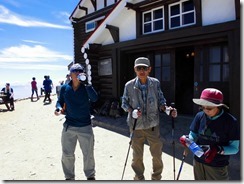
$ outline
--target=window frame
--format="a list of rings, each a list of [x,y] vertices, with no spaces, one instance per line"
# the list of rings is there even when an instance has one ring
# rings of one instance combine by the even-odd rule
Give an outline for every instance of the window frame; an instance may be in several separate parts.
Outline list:
[[[186,27],[191,25],[195,25],[196,23],[196,8],[195,8],[193,0],[182,0],[184,1],[180,1],[172,4],[169,4],[168,9],[169,28],[170,30],[179,28]],[[193,5],[193,10],[188,11],[184,12],[183,11],[183,3],[188,1],[191,1]],[[183,24],[183,16],[191,14],[192,12],[193,14],[193,22],[191,23]],[[171,16],[171,7],[175,6],[178,5],[179,5],[179,14],[178,14]],[[176,18],[174,17],[179,17],[179,26],[172,27],[172,18]]]
[[[105,16],[104,16],[97,18],[90,21],[87,21],[85,24],[85,32],[87,33],[92,31],[96,29],[98,24],[98,20],[99,21],[105,18]],[[93,23],[96,25],[92,28],[88,29],[87,30],[87,25]]]
[[[171,80],[171,56],[170,52],[159,52],[154,55],[155,64],[154,62],[154,67],[155,75],[154,73],[155,79],[156,77],[159,81],[166,82],[170,82]],[[164,56],[167,56],[169,60],[164,60]],[[160,57],[160,61],[158,61],[156,57]],[[168,77],[167,79],[163,76],[167,75]],[[166,71],[169,73],[164,73],[164,71]],[[157,77],[157,74],[160,74],[160,76],[158,75]],[[160,63],[157,63],[158,62]]]
[[[230,79],[230,70],[228,50],[227,45],[215,45],[209,47],[209,58],[208,65],[209,74],[208,79],[209,77],[209,82],[228,82]],[[215,51],[217,47],[219,50],[220,51],[215,53],[220,55],[217,56],[219,57],[219,61],[217,60],[211,60],[211,51],[214,51],[215,48]],[[219,70],[217,73],[216,68],[220,69]],[[214,69],[212,73],[211,70],[211,69]],[[218,77],[217,75],[218,73]],[[214,50],[211,50],[212,49]],[[214,74],[216,75],[213,75]],[[228,78],[225,78],[226,77]]]
[[[143,12],[142,13],[142,34],[145,35],[154,33],[161,32],[165,30],[165,23],[164,6],[159,6],[161,7],[154,8],[150,10]],[[154,19],[154,13],[156,10],[160,10],[161,9],[162,11],[162,17],[160,18]],[[162,29],[159,29],[155,30],[154,25],[155,21],[156,22],[158,21],[162,21]],[[149,13],[150,13],[151,17],[151,20],[146,22],[145,23],[144,16],[145,14]],[[145,32],[145,24],[150,24],[151,26],[151,31],[147,32]]]

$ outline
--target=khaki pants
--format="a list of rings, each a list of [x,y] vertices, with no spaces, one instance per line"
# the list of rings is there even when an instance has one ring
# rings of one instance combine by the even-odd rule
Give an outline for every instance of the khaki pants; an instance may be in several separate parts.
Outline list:
[[[200,163],[198,162],[194,159],[193,163],[194,173],[195,180],[229,180],[228,171],[228,166],[220,167],[215,167],[209,166],[205,164]]]
[[[135,173],[135,177],[134,179],[140,180],[144,180],[144,169],[145,171],[143,160],[144,145],[145,141],[147,141],[149,145],[150,152],[152,156],[152,162],[153,170],[151,178],[153,180],[160,180],[161,178],[161,174],[163,169],[162,154],[162,150],[163,144],[160,138],[160,135],[159,126],[155,126],[157,127],[147,129],[139,130],[134,130],[133,136],[132,139],[132,144],[133,154],[132,165],[131,165]]]

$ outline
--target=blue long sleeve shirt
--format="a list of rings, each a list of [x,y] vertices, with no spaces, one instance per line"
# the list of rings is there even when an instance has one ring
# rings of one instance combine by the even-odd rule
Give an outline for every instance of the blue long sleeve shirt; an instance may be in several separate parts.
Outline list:
[[[66,84],[61,87],[60,95],[56,104],[56,108],[65,108],[65,115],[66,121],[64,122],[64,126],[68,126],[81,127],[86,126],[91,124],[90,111],[90,103],[93,102],[97,101],[98,97],[97,93],[91,85],[84,86],[82,83],[76,91],[74,91],[72,87],[72,80],[70,83]]]

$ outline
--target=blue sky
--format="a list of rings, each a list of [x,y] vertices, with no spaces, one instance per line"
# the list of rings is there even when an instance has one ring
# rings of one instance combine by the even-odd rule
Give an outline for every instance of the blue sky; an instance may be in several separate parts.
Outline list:
[[[33,76],[36,77],[38,84],[42,83],[44,75],[50,75],[50,76],[54,83],[58,83],[61,79],[64,80],[65,76],[68,72],[67,67],[68,64],[73,61],[73,30],[69,17],[75,8],[79,1],[80,0],[0,0],[0,85],[3,86],[6,82],[10,82],[12,85],[23,84],[29,84]]]

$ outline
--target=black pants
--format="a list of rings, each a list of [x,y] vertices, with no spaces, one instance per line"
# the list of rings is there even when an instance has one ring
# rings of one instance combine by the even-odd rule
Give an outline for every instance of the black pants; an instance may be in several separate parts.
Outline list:
[[[44,102],[48,99],[49,102],[51,102],[51,100],[50,96],[51,92],[49,91],[45,91],[45,97],[43,102]]]
[[[3,100],[5,104],[9,111],[10,110],[14,110],[14,99],[13,98],[9,98],[7,97],[3,99]],[[8,103],[10,103],[10,108],[8,104]]]

